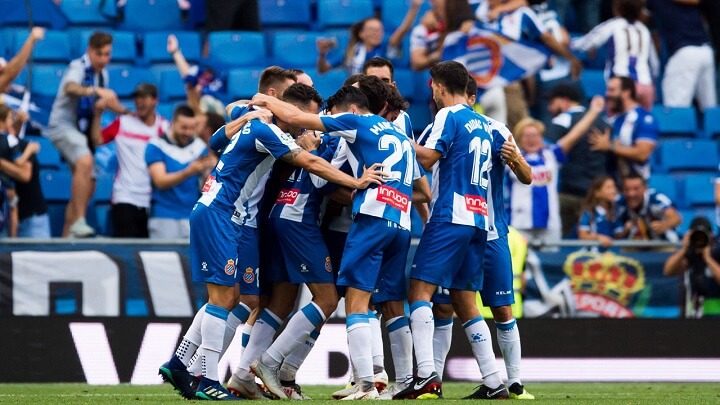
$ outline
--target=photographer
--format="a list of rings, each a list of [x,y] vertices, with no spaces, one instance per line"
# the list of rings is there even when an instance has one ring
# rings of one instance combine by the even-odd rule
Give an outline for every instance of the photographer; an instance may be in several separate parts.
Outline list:
[[[711,221],[704,217],[697,217],[692,220],[689,230],[683,238],[683,247],[667,259],[663,272],[665,276],[675,276],[683,274],[686,294],[686,303],[685,314],[687,318],[720,317],[720,245],[713,237]]]

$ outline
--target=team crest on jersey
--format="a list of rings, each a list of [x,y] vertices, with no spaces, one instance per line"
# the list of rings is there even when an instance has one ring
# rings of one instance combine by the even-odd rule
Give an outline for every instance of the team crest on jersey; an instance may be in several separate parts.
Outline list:
[[[226,266],[225,264],[224,270],[227,275],[233,275],[235,271],[235,264],[234,260],[230,259],[231,260],[228,260]]]
[[[332,265],[330,257],[326,257],[325,262],[325,270],[329,272],[333,272]]]
[[[247,267],[243,276],[243,280],[247,283],[249,284],[254,282],[255,280],[255,274],[252,268],[248,267],[248,269]]]

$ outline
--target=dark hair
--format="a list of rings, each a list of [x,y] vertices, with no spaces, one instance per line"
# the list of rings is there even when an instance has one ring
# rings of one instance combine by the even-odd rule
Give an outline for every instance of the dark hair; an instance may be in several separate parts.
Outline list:
[[[191,117],[189,118],[195,117],[195,113],[194,110],[187,105],[180,105],[175,108],[173,112],[172,121],[177,121],[178,117],[182,116],[185,117]]]
[[[217,113],[213,112],[208,112],[204,115],[206,115],[206,127],[210,129],[213,134],[215,132],[226,123],[225,118],[221,115]]]
[[[402,97],[397,88],[387,83],[383,82],[386,92],[386,100],[388,107],[388,111],[392,111],[407,110],[410,104]]]
[[[644,6],[644,1],[640,0],[614,0],[613,5],[614,12],[619,16],[623,18],[632,23],[638,21],[641,17]]]
[[[632,100],[637,100],[636,86],[634,81],[632,78],[621,76],[615,76],[616,79],[620,80],[621,91],[630,91],[630,95]]]
[[[303,106],[308,106],[313,100],[320,106],[323,102],[322,98],[314,88],[302,83],[295,83],[286,89],[282,96],[283,101],[293,104],[297,103]]]
[[[354,103],[359,109],[369,110],[369,105],[368,100],[364,93],[357,88],[350,86],[345,86],[341,88],[334,94],[327,99],[327,110],[330,110],[335,107],[343,109]]]
[[[365,76],[363,73],[357,73],[350,76],[344,81],[343,86],[351,86],[359,81],[360,79],[361,78]]]
[[[258,92],[265,94],[271,88],[278,85],[287,80],[297,81],[297,76],[292,71],[278,66],[270,66],[262,71],[258,84]]]
[[[365,62],[363,66],[363,73],[366,74],[369,67],[388,67],[390,72],[391,80],[394,80],[394,68],[393,63],[389,60],[384,58],[378,57],[372,57]]]
[[[445,61],[434,64],[429,72],[433,81],[443,85],[452,95],[464,95],[470,77],[466,68],[461,63],[454,61]]]
[[[0,122],[4,122],[7,119],[8,115],[12,113],[13,111],[11,108],[6,105],[2,104],[0,104]]]
[[[552,100],[556,98],[564,98],[574,102],[580,102],[580,94],[577,89],[573,86],[566,83],[561,83],[556,86],[550,91],[548,99]]]
[[[612,177],[606,175],[602,175],[595,178],[588,189],[582,208],[590,213],[592,220],[594,220],[595,214],[595,208],[599,203],[598,199],[595,196],[596,192],[602,188],[605,183],[609,180],[614,181]],[[615,220],[615,213],[613,209],[608,212],[608,216],[610,220]]]
[[[445,32],[451,32],[459,30],[463,22],[469,20],[474,20],[475,16],[473,11],[467,0],[446,0],[445,6],[446,24],[446,28]]]
[[[473,96],[477,97],[478,88],[476,80],[471,76],[470,76],[465,89],[465,93],[467,96],[469,98]]]
[[[305,71],[301,69],[297,68],[293,68],[291,69],[287,69],[292,73],[296,76],[296,77],[300,75],[305,73]]]
[[[106,32],[100,31],[95,31],[90,37],[88,42],[88,46],[93,49],[100,49],[107,45],[112,44],[113,40],[112,35]]]
[[[367,98],[369,105],[369,109],[373,114],[377,114],[385,108],[385,103],[387,100],[388,92],[386,88],[387,84],[380,79],[374,76],[369,76],[365,75],[359,79],[358,84],[360,90]]]
[[[631,180],[638,180],[642,181],[642,183],[646,185],[648,183],[647,182],[643,176],[642,176],[637,172],[633,170],[632,169],[629,173],[622,178],[623,185],[626,181]]]

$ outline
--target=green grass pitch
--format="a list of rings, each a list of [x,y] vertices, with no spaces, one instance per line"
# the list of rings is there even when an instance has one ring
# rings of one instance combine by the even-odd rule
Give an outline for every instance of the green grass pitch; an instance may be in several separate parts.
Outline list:
[[[550,403],[614,404],[677,404],[720,403],[720,384],[702,383],[531,383],[527,385],[528,391],[535,395],[537,402]],[[142,402],[157,403],[174,403],[184,401],[174,393],[169,385],[155,386],[133,386],[129,385],[109,386],[91,386],[83,384],[0,384],[0,403],[31,404],[137,404]],[[306,402],[310,405],[340,404],[328,397],[339,387],[329,386],[306,386],[303,391],[314,400]],[[473,391],[475,385],[466,383],[445,383],[443,388],[446,399],[442,401],[457,400]]]

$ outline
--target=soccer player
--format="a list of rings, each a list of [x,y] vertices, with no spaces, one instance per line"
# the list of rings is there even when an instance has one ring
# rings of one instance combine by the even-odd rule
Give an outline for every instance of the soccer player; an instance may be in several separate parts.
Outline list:
[[[381,183],[381,173],[376,166],[369,167],[358,180],[341,172],[322,159],[302,150],[286,132],[299,133],[300,127],[278,120],[278,127],[255,119],[244,124],[238,119],[221,128],[219,132],[224,136],[229,132],[233,135],[230,143],[224,150],[217,165],[205,182],[203,194],[194,208],[190,218],[191,267],[194,281],[206,283],[209,301],[196,315],[191,326],[171,360],[160,368],[160,374],[185,397],[215,400],[236,399],[218,381],[218,363],[223,344],[228,316],[240,308],[246,318],[252,307],[257,305],[256,268],[238,269],[238,262],[249,260],[244,255],[258,254],[241,246],[241,235],[247,228],[242,225],[253,206],[249,200],[275,159],[279,158],[326,179],[352,188],[363,189],[372,183]],[[202,378],[195,394],[190,386],[187,364],[199,345],[199,360],[202,365]],[[301,106],[309,100],[302,100]]]
[[[356,175],[362,174],[365,165],[376,162],[382,162],[386,183],[380,186],[357,192],[353,201],[354,220],[346,244],[337,284],[346,287],[346,321],[351,358],[358,372],[360,382],[358,391],[346,399],[371,399],[379,396],[374,383],[372,358],[370,348],[372,337],[368,315],[370,299],[378,281],[395,285],[404,285],[404,270],[410,239],[410,202],[427,199],[427,180],[420,173],[409,138],[384,119],[370,113],[367,97],[359,90],[352,87],[344,87],[327,100],[332,116],[320,116],[303,113],[296,108],[265,95],[255,95],[252,103],[267,107],[280,119],[296,125],[344,137],[348,146],[348,158]],[[282,391],[276,378],[278,361],[266,353],[251,367],[271,392]]]
[[[394,79],[394,67],[391,61],[380,57],[373,57],[366,61],[363,67],[363,74],[370,76],[374,76],[397,89],[397,85]],[[409,137],[414,139],[413,131],[411,121],[409,116],[405,110],[400,110],[397,118],[392,121],[395,125],[406,133]]]

